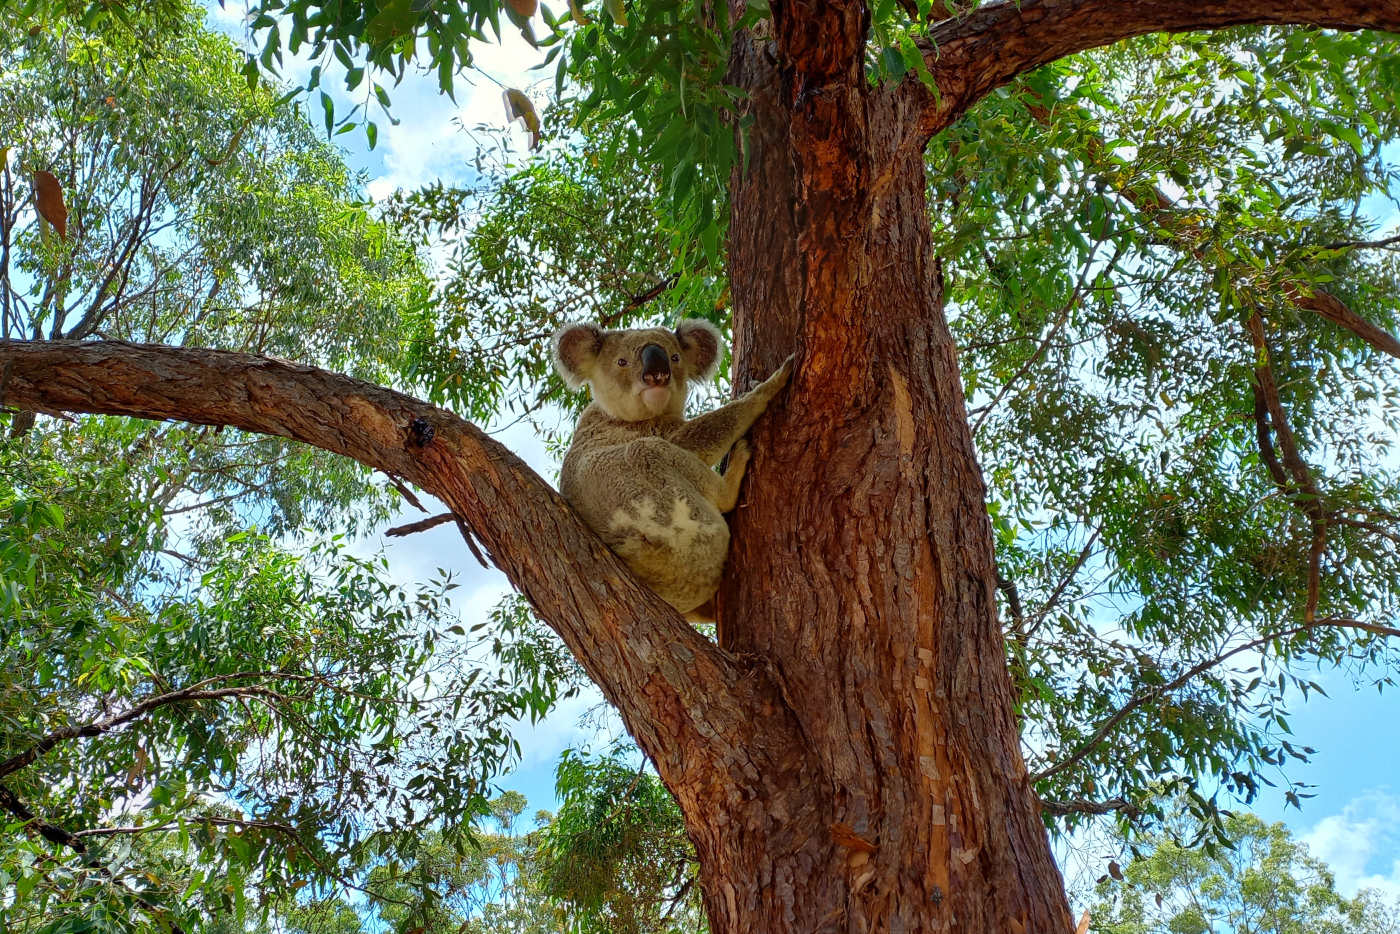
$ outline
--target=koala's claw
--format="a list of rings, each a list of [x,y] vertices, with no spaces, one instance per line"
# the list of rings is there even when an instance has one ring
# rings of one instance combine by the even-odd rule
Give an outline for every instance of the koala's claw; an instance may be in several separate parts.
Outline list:
[[[780,367],[769,377],[763,382],[762,387],[770,393],[775,393],[785,387],[790,380],[794,367],[795,355],[789,355]]]

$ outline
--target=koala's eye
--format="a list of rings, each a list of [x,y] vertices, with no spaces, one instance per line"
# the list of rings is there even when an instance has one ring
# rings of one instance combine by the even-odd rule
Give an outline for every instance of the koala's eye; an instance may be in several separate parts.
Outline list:
[[[671,362],[679,362],[680,358],[678,354],[671,354]]]
[[[617,365],[621,367],[625,367],[628,366],[628,360],[625,358],[618,358]]]

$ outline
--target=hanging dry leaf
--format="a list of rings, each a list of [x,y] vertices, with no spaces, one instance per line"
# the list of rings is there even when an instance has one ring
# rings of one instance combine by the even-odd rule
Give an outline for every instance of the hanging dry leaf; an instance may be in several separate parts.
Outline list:
[[[66,225],[68,213],[63,197],[62,187],[55,176],[45,171],[35,171],[34,176],[37,211],[41,216],[56,229],[61,239],[66,241]]]
[[[1117,881],[1123,881],[1124,876],[1119,865],[1116,861],[1109,861],[1107,869],[1111,877]]]
[[[143,747],[137,745],[134,751],[133,761],[127,776],[127,786],[133,786],[145,775],[148,764],[148,756]]]
[[[604,4],[607,11],[618,26],[624,28],[627,24],[627,19],[625,6],[623,0],[604,0]]]
[[[531,150],[539,146],[541,124],[537,113],[530,99],[521,90],[510,88],[503,91],[503,101],[505,106],[508,123],[520,119],[531,134]]]
[[[587,25],[588,21],[582,10],[579,0],[568,0],[568,5],[571,17],[576,24],[581,25]]]
[[[1087,934],[1090,924],[1090,912],[1086,909],[1083,913],[1079,921],[1075,934]]]
[[[534,16],[538,8],[538,0],[509,0],[510,7],[518,14],[528,19]]]

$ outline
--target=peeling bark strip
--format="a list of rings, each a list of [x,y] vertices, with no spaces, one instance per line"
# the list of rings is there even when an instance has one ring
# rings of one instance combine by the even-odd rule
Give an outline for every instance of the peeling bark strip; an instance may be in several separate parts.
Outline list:
[[[799,796],[808,781],[797,735],[779,694],[765,674],[720,651],[643,585],[591,533],[556,492],[504,446],[457,416],[399,393],[319,369],[246,354],[110,342],[0,342],[0,365],[10,374],[0,402],[46,412],[79,412],[230,426],[302,441],[408,480],[439,498],[472,527],[503,571],[561,637],[621,715],[666,782],[689,805],[715,815],[765,790],[765,782]],[[423,448],[410,429],[417,419],[434,428],[432,443]]]

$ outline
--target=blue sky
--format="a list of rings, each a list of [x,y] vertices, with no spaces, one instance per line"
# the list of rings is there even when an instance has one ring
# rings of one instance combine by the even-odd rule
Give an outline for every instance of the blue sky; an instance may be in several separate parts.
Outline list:
[[[1400,696],[1393,688],[1380,695],[1368,682],[1359,687],[1343,673],[1327,670],[1315,676],[1329,694],[1297,706],[1289,720],[1298,743],[1318,749],[1312,763],[1290,765],[1287,777],[1314,785],[1301,811],[1285,805],[1281,789],[1265,789],[1253,809],[1264,818],[1284,821],[1332,866],[1345,893],[1364,885],[1384,889],[1392,899],[1400,898]],[[471,183],[479,137],[468,131],[479,124],[505,126],[500,85],[526,88],[552,73],[527,71],[543,57],[513,34],[503,44],[474,47],[480,74],[458,89],[455,102],[437,93],[435,79],[412,73],[392,92],[398,127],[378,118],[379,146],[371,153],[362,132],[337,137],[351,164],[369,174],[368,193],[379,200],[396,190],[432,182]],[[461,586],[456,604],[464,619],[472,620],[490,610],[509,589],[502,574],[481,569],[450,525],[403,540],[373,535],[356,546],[362,554],[385,549],[395,578],[407,585],[429,579],[440,567],[453,572]],[[567,747],[604,746],[608,739],[579,724],[579,718],[602,700],[595,691],[567,702],[543,724],[518,728],[524,754],[520,768],[500,781],[501,786],[523,792],[533,808],[553,808],[553,768],[560,752]],[[498,436],[545,477],[553,477],[556,466],[529,427],[516,425]],[[230,0],[227,9],[210,6],[214,23],[239,39],[243,38],[241,4]],[[322,84],[335,94],[339,111],[352,105],[333,76]],[[305,80],[307,65],[289,61],[286,76],[291,80]],[[513,135],[523,150],[526,133],[519,129]],[[609,719],[605,733],[621,728],[614,717]],[[1066,860],[1067,875],[1075,873],[1074,860]],[[544,93],[535,93],[536,106],[544,105]]]

